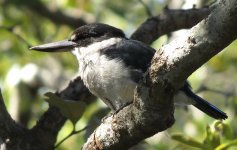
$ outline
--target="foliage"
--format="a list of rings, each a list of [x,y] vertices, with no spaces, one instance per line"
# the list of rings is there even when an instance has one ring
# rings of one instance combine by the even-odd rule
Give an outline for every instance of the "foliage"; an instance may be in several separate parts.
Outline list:
[[[80,101],[66,100],[61,99],[61,98],[54,94],[50,92],[48,92],[44,95],[47,97],[46,100],[48,103],[53,105],[60,109],[61,113],[66,117],[72,122],[74,126],[81,117],[86,107],[86,105],[85,103]]]
[[[187,145],[198,148],[208,150],[214,150],[212,149],[219,150],[225,150],[229,148],[235,147],[235,149],[237,145],[237,141],[234,137],[234,135],[229,124],[225,123],[221,121],[217,121],[211,126],[208,125],[206,128],[205,137],[201,143],[198,139],[197,139],[190,137],[187,136],[183,134],[173,134],[172,137],[175,140]]]

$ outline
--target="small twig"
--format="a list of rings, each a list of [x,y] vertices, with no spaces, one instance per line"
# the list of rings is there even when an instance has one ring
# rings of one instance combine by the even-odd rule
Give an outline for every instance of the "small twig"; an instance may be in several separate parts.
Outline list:
[[[11,26],[8,26],[10,27],[4,26],[0,26],[0,29],[7,31],[15,36],[17,37],[15,38],[17,38],[25,44],[26,44],[28,48],[32,47],[32,45],[28,42],[19,34],[14,32],[15,25]]]
[[[142,0],[138,0],[144,7],[148,16],[150,17],[154,16],[153,15],[148,5]]]
[[[196,93],[198,93],[207,91],[219,94],[224,96],[226,104],[227,106],[227,102],[228,98],[233,97],[237,96],[236,95],[235,92],[235,88],[234,87],[231,89],[227,91],[224,91],[210,88],[204,85],[201,85],[196,91]]]
[[[223,91],[215,89],[210,88],[204,85],[201,85],[197,91],[196,89],[196,93],[199,93],[204,91],[208,91],[223,95],[226,97],[234,96],[234,92],[233,91],[235,90],[229,91]]]
[[[6,110],[6,109],[3,98],[1,90],[1,87],[0,89],[0,105],[1,111]]]
[[[88,127],[89,129],[89,125],[80,130],[76,131],[75,129],[75,125],[73,125],[73,129],[69,135],[68,135],[56,144],[54,148],[56,149],[57,148],[66,140],[72,136],[81,132],[87,129]]]

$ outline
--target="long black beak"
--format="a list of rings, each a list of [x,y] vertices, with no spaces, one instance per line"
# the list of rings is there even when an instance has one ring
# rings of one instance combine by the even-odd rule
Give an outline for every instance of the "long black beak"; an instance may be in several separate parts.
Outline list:
[[[77,43],[67,40],[62,40],[64,41],[61,41],[45,44],[37,46],[31,47],[30,50],[34,50],[44,52],[65,52],[73,50],[71,49],[77,46]]]

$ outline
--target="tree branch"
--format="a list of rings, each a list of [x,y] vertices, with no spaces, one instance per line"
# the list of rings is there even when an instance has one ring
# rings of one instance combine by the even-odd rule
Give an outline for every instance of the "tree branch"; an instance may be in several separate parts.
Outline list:
[[[146,138],[166,129],[171,126],[174,122],[173,114],[174,110],[172,98],[174,93],[179,89],[182,84],[190,74],[229,44],[237,37],[237,0],[222,0],[217,3],[209,16],[190,30],[189,34],[161,48],[161,50],[156,53],[153,59],[152,64],[144,78],[136,89],[134,103],[126,107],[114,115],[107,118],[94,132],[89,138],[83,147],[84,150],[101,149],[126,149]]]
[[[83,20],[84,19],[74,17],[64,14],[61,10],[57,9],[56,10],[52,10],[47,7],[40,1],[39,0],[35,1],[24,1],[26,2],[20,1],[6,1],[8,0],[4,1],[4,4],[13,4],[19,6],[23,6],[23,7],[28,9],[37,14],[39,14],[39,15],[49,19],[53,21],[52,22],[58,25],[65,25],[69,26],[73,28],[76,28],[85,24],[87,23]]]
[[[149,45],[155,40],[161,36],[180,29],[185,29],[189,28],[193,26],[206,17],[207,17],[210,12],[210,9],[208,8],[195,9],[195,8],[187,10],[171,10],[167,8],[165,8],[163,12],[160,15],[153,17],[148,18],[145,22],[140,25],[136,31],[132,34],[131,39],[135,39],[143,42]]]
[[[142,0],[138,0],[138,2],[140,2],[143,6],[146,11],[147,15],[150,17],[154,16],[152,14],[152,12],[147,4]]]
[[[36,2],[38,3],[28,3],[31,4],[28,8],[32,11],[46,18],[49,18],[53,22],[58,25],[61,24],[67,25],[73,28],[77,28],[78,27],[86,24],[86,22],[80,18],[77,18],[66,15],[59,10],[53,11],[46,7],[42,2],[38,1]]]
[[[16,123],[14,121],[11,117],[9,113],[7,112],[2,95],[1,90],[0,88],[0,136],[3,141],[5,141],[10,138],[19,136],[23,134],[26,130],[26,129],[20,126]]]
[[[12,34],[18,39],[20,39],[18,40],[25,44],[28,48],[32,47],[32,45],[25,39],[19,34],[15,32],[14,33],[14,28],[18,25],[15,25],[11,26],[7,27],[9,26],[0,26],[0,29],[4,30]]]

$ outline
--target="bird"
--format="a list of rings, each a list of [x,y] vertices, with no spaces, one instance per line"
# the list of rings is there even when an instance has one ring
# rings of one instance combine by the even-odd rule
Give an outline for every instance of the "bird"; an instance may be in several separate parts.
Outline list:
[[[101,23],[91,23],[79,27],[73,32],[69,38],[61,41],[44,44],[32,47],[29,49],[44,52],[65,52],[72,51],[73,55],[77,58],[79,65],[79,75],[90,92],[101,99],[112,111],[117,111],[133,101],[134,95],[134,90],[150,65],[156,50],[149,46],[139,41],[130,39],[126,37],[123,31],[115,27]],[[189,85],[188,81],[185,81],[181,88],[176,92],[173,99],[175,103],[188,105],[192,105],[214,119],[222,120],[228,118],[225,112],[222,111],[212,104],[194,93]]]

